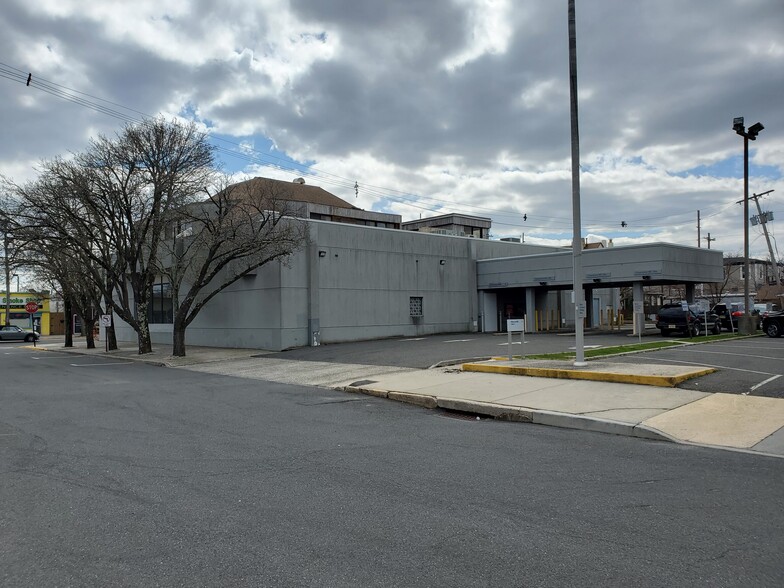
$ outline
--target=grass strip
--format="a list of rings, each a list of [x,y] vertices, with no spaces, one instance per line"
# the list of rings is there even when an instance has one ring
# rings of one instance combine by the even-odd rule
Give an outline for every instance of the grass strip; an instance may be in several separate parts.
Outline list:
[[[584,353],[585,358],[591,358],[607,356],[633,352],[656,350],[680,346],[685,344],[694,343],[711,342],[736,338],[740,336],[733,333],[726,333],[717,335],[701,336],[689,338],[677,339],[669,339],[646,343],[640,343],[599,348],[597,349],[586,349]],[[526,355],[525,359],[562,360],[575,359],[575,352],[562,352],[560,353]]]

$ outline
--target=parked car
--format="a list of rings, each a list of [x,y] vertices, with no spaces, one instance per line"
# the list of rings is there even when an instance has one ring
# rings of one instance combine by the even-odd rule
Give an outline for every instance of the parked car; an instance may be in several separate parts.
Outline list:
[[[762,319],[762,331],[770,337],[781,337],[784,332],[784,311],[775,311],[777,312],[770,311]]]
[[[663,336],[668,336],[672,331],[677,331],[687,335],[694,336],[705,333],[705,313],[700,312],[699,306],[694,304],[688,306],[688,310],[684,310],[680,303],[663,305],[656,314],[656,326]],[[714,334],[721,333],[721,318],[716,314],[710,311],[707,315],[707,329]]]
[[[762,319],[769,314],[777,312],[781,310],[779,306],[775,304],[755,304],[754,306],[759,310],[758,319],[758,328],[762,330]]]
[[[741,303],[732,303],[728,304],[724,303],[718,303],[711,309],[711,313],[718,315],[723,329],[730,331],[736,331],[738,328],[738,321],[745,313],[745,306]]]
[[[7,325],[0,328],[0,340],[7,341],[21,340],[27,342],[31,342],[39,339],[40,335],[36,331],[23,329],[15,325]]]

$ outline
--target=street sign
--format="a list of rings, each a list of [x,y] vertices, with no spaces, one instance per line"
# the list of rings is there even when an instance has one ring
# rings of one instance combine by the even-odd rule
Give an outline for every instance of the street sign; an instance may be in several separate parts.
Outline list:
[[[33,314],[37,312],[39,308],[37,303],[32,301],[26,303],[25,308],[26,312]]]
[[[633,304],[633,311],[635,314],[639,314],[644,312],[644,302],[640,301],[634,301]]]
[[[112,315],[108,314],[103,314],[105,315],[101,315],[101,326],[106,327],[110,327],[111,325],[111,321]]]

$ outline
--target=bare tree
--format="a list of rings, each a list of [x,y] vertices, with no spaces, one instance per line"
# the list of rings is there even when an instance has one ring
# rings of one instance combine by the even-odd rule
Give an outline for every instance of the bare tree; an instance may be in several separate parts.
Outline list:
[[[126,126],[115,138],[99,137],[91,141],[87,150],[68,159],[60,158],[43,163],[41,177],[34,183],[16,188],[29,227],[48,230],[48,238],[64,250],[74,252],[82,264],[81,268],[102,291],[108,307],[136,331],[140,355],[152,351],[148,317],[148,305],[158,266],[159,247],[174,214],[203,192],[211,177],[215,155],[204,134],[193,125],[156,119],[139,124]]]
[[[0,245],[3,251],[2,263],[4,282],[4,325],[10,325],[10,285],[12,273],[22,265],[20,259],[20,249],[18,241],[16,238],[16,223],[13,211],[13,201],[6,193],[0,200],[0,232],[2,232],[2,241],[0,241]],[[6,183],[5,177],[2,183]]]
[[[743,256],[739,253],[729,253],[725,252],[723,257],[724,261],[723,265],[724,275],[723,280],[719,282],[706,283],[705,292],[712,306],[719,304],[728,292],[728,285],[733,277],[732,267],[727,264],[725,260],[732,259],[737,259]]]
[[[171,290],[173,321],[173,356],[185,356],[185,330],[210,300],[220,292],[238,280],[264,265],[274,261],[284,261],[308,241],[307,225],[298,216],[298,212],[282,191],[279,182],[261,179],[228,186],[228,178],[223,178],[206,200],[181,208],[170,239],[162,243],[158,272],[167,279]]]

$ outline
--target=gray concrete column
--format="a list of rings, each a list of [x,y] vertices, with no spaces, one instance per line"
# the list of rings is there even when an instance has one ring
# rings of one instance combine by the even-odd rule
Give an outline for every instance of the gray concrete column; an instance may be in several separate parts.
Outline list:
[[[640,335],[644,333],[645,318],[643,313],[633,313],[633,335]],[[642,282],[633,282],[633,303],[642,303],[644,309],[644,291]]]
[[[526,332],[532,333],[535,332],[535,321],[536,299],[536,289],[530,287],[525,289],[526,324],[525,325]]]
[[[686,283],[685,286],[685,291],[686,301],[691,304],[695,302],[695,297],[696,285],[693,283]]]

